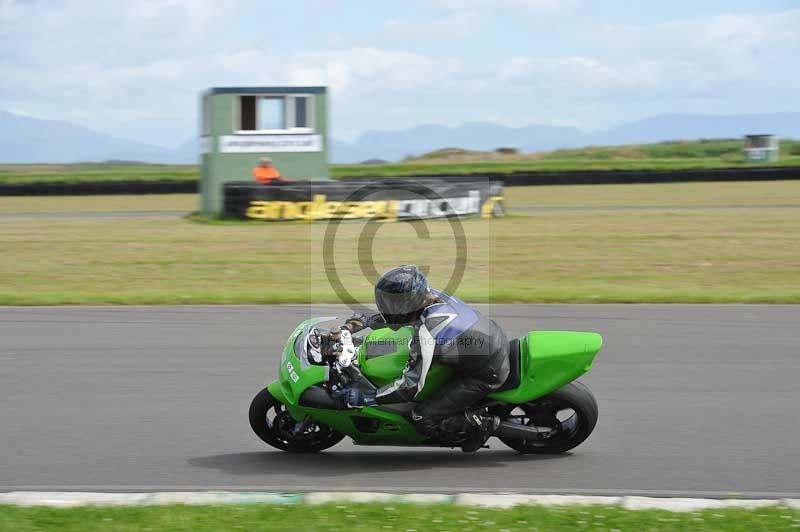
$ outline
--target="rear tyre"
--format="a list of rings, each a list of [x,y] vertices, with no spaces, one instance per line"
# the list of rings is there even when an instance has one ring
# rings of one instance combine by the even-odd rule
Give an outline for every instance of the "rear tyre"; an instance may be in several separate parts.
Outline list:
[[[271,446],[288,452],[307,453],[318,452],[333,446],[343,439],[344,435],[327,426],[319,424],[308,419],[301,421],[297,421],[292,418],[285,406],[279,401],[265,388],[256,395],[250,405],[249,416],[251,428],[260,439]]]
[[[579,382],[572,382],[546,396],[521,405],[505,405],[502,410],[497,412],[503,421],[523,424],[536,430],[535,436],[530,438],[516,438],[500,437],[502,443],[523,454],[556,454],[565,452],[577,446],[587,439],[595,427],[598,416],[598,408],[595,398],[587,387]]]

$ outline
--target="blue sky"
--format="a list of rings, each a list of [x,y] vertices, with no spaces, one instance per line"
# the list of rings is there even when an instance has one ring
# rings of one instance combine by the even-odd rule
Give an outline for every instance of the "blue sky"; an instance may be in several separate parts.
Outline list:
[[[800,110],[800,1],[776,0],[629,1],[615,0],[452,0],[382,1],[311,0],[307,1],[140,0],[135,2],[0,0],[0,109],[43,118],[65,119],[113,134],[162,145],[177,145],[197,132],[197,95],[208,86],[243,85],[324,84],[332,88],[332,134],[348,140],[369,129],[396,129],[427,123],[455,125],[471,121],[492,121],[516,127],[532,123],[574,125],[591,131],[663,112],[741,113]]]

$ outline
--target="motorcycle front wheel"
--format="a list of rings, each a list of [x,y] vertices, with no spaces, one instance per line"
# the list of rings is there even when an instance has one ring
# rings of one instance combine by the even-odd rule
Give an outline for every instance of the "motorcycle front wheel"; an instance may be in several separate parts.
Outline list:
[[[518,405],[505,405],[495,412],[502,421],[524,425],[532,430],[529,437],[519,438],[500,437],[502,443],[523,454],[556,454],[565,452],[577,446],[589,437],[595,427],[598,416],[598,408],[594,397],[588,388],[580,382],[573,382],[545,396],[530,402]]]
[[[298,421],[294,420],[284,405],[271,394],[268,389],[264,388],[252,400],[249,411],[249,416],[251,428],[260,439],[271,446],[288,452],[307,453],[319,452],[335,445],[344,438],[344,435],[327,426],[316,423],[309,419]]]

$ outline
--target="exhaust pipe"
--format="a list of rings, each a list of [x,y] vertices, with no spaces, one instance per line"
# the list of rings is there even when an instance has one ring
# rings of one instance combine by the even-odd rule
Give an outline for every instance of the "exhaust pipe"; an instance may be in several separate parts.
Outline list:
[[[493,435],[503,438],[515,439],[538,440],[545,439],[552,434],[552,429],[549,431],[545,431],[519,423],[515,423],[507,421],[501,421],[499,427],[494,431]]]

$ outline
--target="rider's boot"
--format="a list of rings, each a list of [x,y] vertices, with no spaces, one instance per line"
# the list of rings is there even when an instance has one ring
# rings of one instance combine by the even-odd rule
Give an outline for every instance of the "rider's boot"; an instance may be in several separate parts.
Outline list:
[[[483,447],[488,440],[500,426],[500,418],[497,416],[493,416],[467,412],[465,415],[468,423],[467,436],[462,444],[461,448],[463,452],[475,452]]]
[[[463,413],[452,416],[440,418],[423,417],[413,413],[412,418],[414,426],[418,433],[428,438],[442,442],[453,439],[457,441],[458,435],[464,432],[471,426]]]
[[[430,418],[412,417],[412,421],[415,429],[418,433],[428,438],[437,439],[442,436],[441,423]]]
[[[501,423],[499,417],[472,412],[467,412],[444,418],[436,419],[413,416],[414,426],[419,433],[429,438],[437,440],[444,440],[455,437],[459,434],[466,434],[465,438],[460,441],[462,450],[466,452],[474,452],[483,447],[488,438],[492,436]]]

